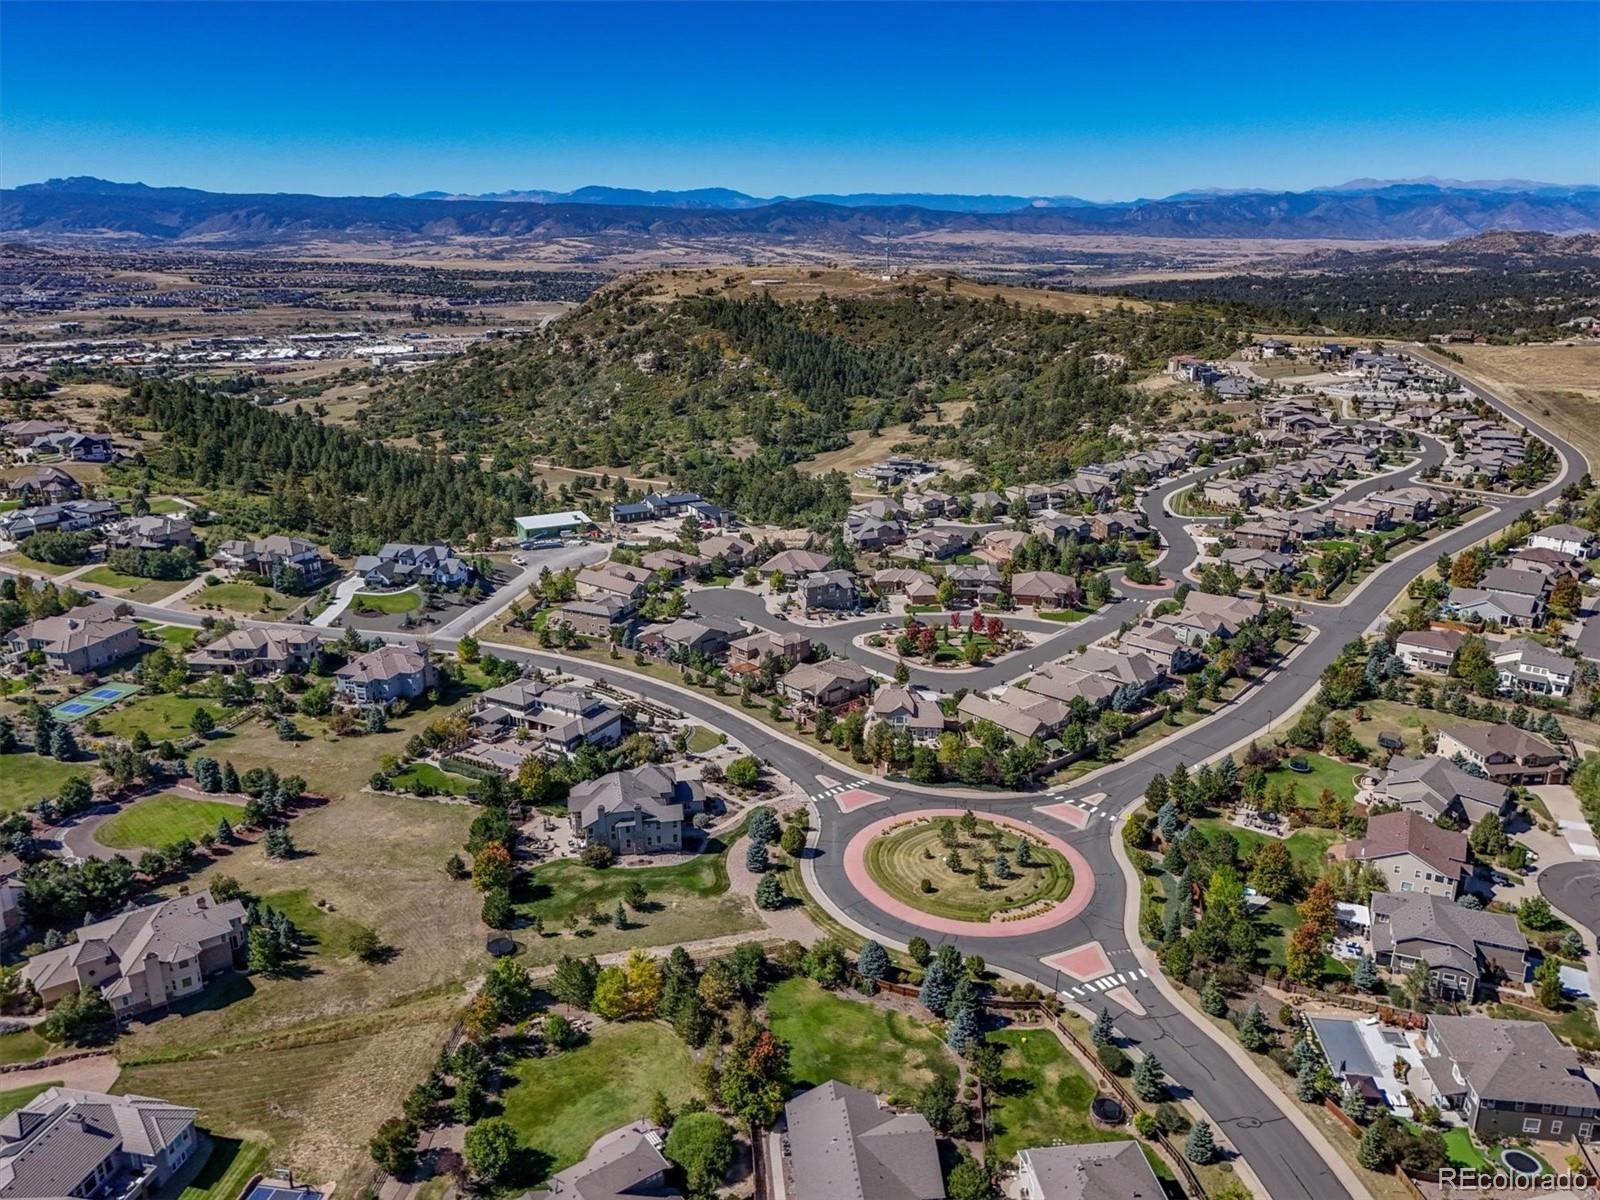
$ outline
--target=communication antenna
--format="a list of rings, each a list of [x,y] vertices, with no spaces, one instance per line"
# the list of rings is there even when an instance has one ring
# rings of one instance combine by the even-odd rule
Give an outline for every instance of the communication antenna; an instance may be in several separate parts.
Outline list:
[[[881,278],[883,282],[892,282],[891,247],[892,243],[889,223],[886,220],[885,229],[885,266]]]

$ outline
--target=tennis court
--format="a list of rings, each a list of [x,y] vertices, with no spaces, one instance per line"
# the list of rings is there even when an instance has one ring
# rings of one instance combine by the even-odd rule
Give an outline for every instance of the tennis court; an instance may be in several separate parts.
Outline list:
[[[141,690],[140,685],[125,683],[107,683],[99,686],[53,707],[49,712],[58,722],[71,723],[107,707]]]
[[[256,1185],[249,1193],[245,1200],[321,1200],[321,1194],[314,1190],[291,1188],[264,1182]]]

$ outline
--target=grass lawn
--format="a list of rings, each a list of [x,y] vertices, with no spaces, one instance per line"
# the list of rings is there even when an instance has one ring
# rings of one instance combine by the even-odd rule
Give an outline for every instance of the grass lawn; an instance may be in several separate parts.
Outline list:
[[[188,580],[161,580],[123,574],[114,570],[108,565],[101,565],[79,577],[75,582],[80,585],[112,589],[125,593],[126,598],[137,603],[151,603],[164,598],[185,585]]]
[[[432,793],[464,796],[474,789],[477,781],[464,776],[445,771],[431,763],[417,762],[395,775],[392,781],[394,788],[401,791],[413,791],[418,783],[426,786]]]
[[[675,1106],[693,1095],[690,1054],[684,1043],[663,1023],[645,1022],[600,1026],[586,1044],[570,1051],[521,1061],[509,1068],[510,1081],[502,1094],[503,1114],[538,1161],[529,1163],[526,1182],[536,1182],[581,1160],[598,1136],[646,1114],[653,1093],[661,1090]]]
[[[1040,1028],[1016,1028],[1001,1031],[990,1039],[1003,1048],[1003,1083],[990,1094],[990,1151],[997,1161],[1010,1161],[1020,1149],[1061,1143],[1078,1144],[1127,1139],[1126,1130],[1097,1130],[1088,1112],[1098,1087],[1051,1030]],[[1170,1169],[1155,1154],[1145,1151],[1158,1176],[1170,1177]]]
[[[184,514],[194,511],[191,507],[172,497],[163,497],[149,501],[149,512],[156,515],[165,515]]]
[[[66,781],[74,776],[91,777],[94,770],[93,763],[87,760],[66,763],[28,753],[0,754],[0,816],[18,811],[42,797],[56,795]]]
[[[283,913],[309,940],[306,950],[336,958],[348,957],[353,953],[352,940],[364,927],[361,922],[318,906],[310,888],[297,888],[263,894],[260,898],[262,903]]]
[[[162,642],[174,648],[187,650],[192,647],[198,636],[200,630],[190,627],[174,625],[162,625],[149,621],[139,621],[139,626],[146,636]]]
[[[15,551],[0,557],[0,561],[21,572],[34,575],[58,576],[69,572],[84,564],[59,564],[49,563],[34,559],[19,551]]]
[[[543,922],[544,935],[519,930],[517,937],[532,964],[552,962],[564,953],[597,954],[639,946],[661,946],[760,929],[760,921],[745,898],[729,894],[725,850],[720,850],[714,849],[680,865],[635,868],[615,866],[597,871],[570,859],[548,863],[525,875],[513,891],[514,905],[520,917],[538,916]],[[645,886],[648,896],[644,912],[627,911],[627,928],[588,923],[582,915],[591,904],[598,913],[611,914],[631,881]],[[580,919],[576,930],[567,931],[568,917]]]
[[[688,748],[691,753],[705,753],[721,745],[724,739],[724,735],[717,731],[704,726],[697,725],[692,728],[688,741]]]
[[[27,1104],[41,1093],[55,1086],[64,1086],[62,1080],[44,1082],[8,1090],[0,1090],[0,1117],[6,1116]]]
[[[186,598],[185,602],[189,607],[198,609],[214,606],[233,612],[245,614],[267,614],[273,616],[286,614],[299,606],[302,600],[271,589],[241,582],[228,582],[203,587]]]
[[[1291,784],[1295,787],[1301,807],[1314,806],[1323,789],[1328,788],[1338,797],[1347,801],[1353,800],[1356,792],[1355,781],[1365,768],[1346,763],[1315,753],[1301,753],[1293,756],[1296,760],[1303,760],[1310,768],[1309,772],[1301,773],[1290,770],[1286,762],[1268,773],[1269,782],[1282,789]]]
[[[354,612],[369,611],[388,614],[398,614],[414,611],[422,606],[421,594],[414,589],[389,593],[355,593],[349,608]]]
[[[156,743],[169,738],[180,739],[189,735],[194,714],[198,709],[205,708],[219,724],[226,714],[224,708],[214,700],[197,696],[144,692],[114,708],[95,715],[99,728],[109,735],[127,739],[141,729]]]
[[[1285,966],[1288,936],[1300,923],[1301,919],[1294,905],[1287,903],[1273,902],[1258,911],[1258,923],[1267,932],[1261,942],[1268,964]],[[1350,965],[1326,953],[1323,959],[1323,980],[1346,977],[1351,973]]]
[[[883,1094],[896,1103],[909,1102],[936,1074],[953,1078],[957,1067],[942,1038],[925,1024],[896,1010],[846,998],[826,991],[809,979],[798,978],[782,981],[768,993],[767,1005],[772,1032],[790,1044],[792,1073],[796,1082],[817,1085],[832,1079]]]
[[[992,822],[979,821],[975,836],[957,835],[961,869],[953,870],[947,863],[948,848],[940,842],[939,821],[913,821],[879,836],[867,848],[865,862],[869,874],[899,900],[927,913],[983,923],[993,914],[1038,903],[1064,899],[1072,890],[1073,872],[1061,854],[1034,843],[1029,866],[1016,865],[1016,836],[1002,833]],[[1014,879],[1002,880],[995,875],[995,861],[1002,851],[1008,859]],[[977,883],[976,864],[983,860],[989,879],[981,889]],[[932,891],[922,890],[921,881],[929,881]]]
[[[31,1028],[16,1032],[0,1035],[0,1065],[31,1062],[47,1056],[54,1052],[56,1047]]]
[[[1092,615],[1099,610],[1075,608],[1062,610],[1034,610],[1030,615],[1047,620],[1064,623],[1073,623]]]
[[[1489,1162],[1472,1140],[1469,1131],[1463,1127],[1454,1127],[1444,1133],[1444,1143],[1451,1165],[1463,1168],[1488,1169]]]
[[[184,838],[196,840],[204,833],[215,831],[221,819],[226,818],[232,823],[241,819],[244,810],[239,806],[215,801],[205,801],[174,794],[168,794],[139,800],[114,815],[95,831],[95,839],[104,845],[116,849],[159,848]]]
[[[1305,826],[1284,839],[1292,859],[1299,865],[1315,875],[1324,854],[1331,845],[1340,840],[1341,836],[1337,831],[1317,827]],[[1227,832],[1236,839],[1242,857],[1251,853],[1260,845],[1272,839],[1264,834],[1237,826],[1220,817],[1198,819],[1192,822],[1210,834],[1217,831]]]
[[[268,1151],[266,1146],[232,1138],[209,1136],[210,1149],[201,1166],[178,1195],[177,1200],[237,1200],[248,1181],[264,1167]]]

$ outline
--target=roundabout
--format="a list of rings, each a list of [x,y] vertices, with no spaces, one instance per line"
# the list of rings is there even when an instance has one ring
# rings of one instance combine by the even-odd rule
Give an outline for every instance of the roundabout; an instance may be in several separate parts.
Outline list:
[[[990,812],[975,820],[962,809],[944,808],[886,817],[862,828],[847,843],[843,857],[844,872],[858,893],[874,908],[931,932],[976,937],[1020,937],[1063,925],[1084,912],[1094,891],[1094,873],[1081,853],[1065,841],[1027,822]]]

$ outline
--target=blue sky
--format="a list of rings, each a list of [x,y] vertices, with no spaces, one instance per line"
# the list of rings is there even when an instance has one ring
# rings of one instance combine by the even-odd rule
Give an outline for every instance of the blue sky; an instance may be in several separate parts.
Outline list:
[[[351,194],[603,184],[669,188],[723,185],[759,194],[860,190],[992,191],[1123,199],[1196,187],[1310,187],[1369,175],[1600,181],[1600,4],[1259,4],[920,5],[379,3],[5,3],[0,6],[0,183],[77,174],[224,190]]]

